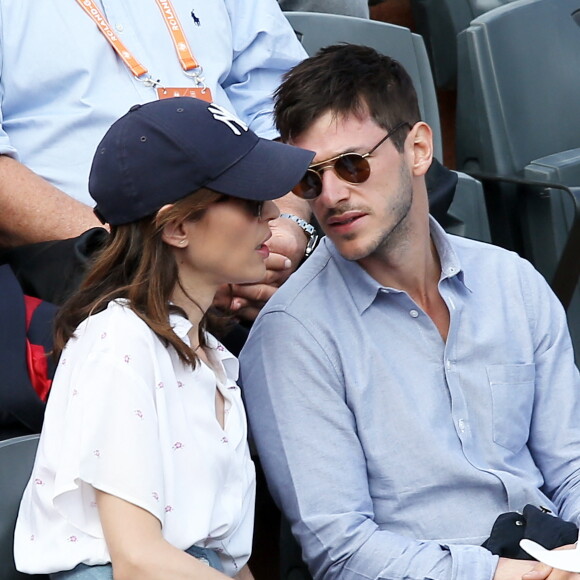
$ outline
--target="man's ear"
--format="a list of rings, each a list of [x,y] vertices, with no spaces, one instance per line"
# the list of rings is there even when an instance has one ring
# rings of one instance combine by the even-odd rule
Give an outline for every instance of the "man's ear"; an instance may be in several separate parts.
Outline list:
[[[425,175],[431,164],[433,156],[433,137],[431,127],[423,122],[418,122],[413,127],[409,135],[410,146],[412,149],[412,155],[411,166],[414,176],[420,176]]]
[[[162,236],[162,240],[170,246],[178,248],[183,248],[187,247],[189,240],[187,233],[187,230],[183,221],[172,220],[163,225]],[[164,206],[158,211],[158,215],[166,211],[172,207],[172,203]]]

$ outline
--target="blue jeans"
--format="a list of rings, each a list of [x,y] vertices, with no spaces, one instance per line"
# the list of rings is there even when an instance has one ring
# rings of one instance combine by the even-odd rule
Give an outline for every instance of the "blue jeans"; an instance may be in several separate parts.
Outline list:
[[[72,570],[55,573],[50,575],[51,580],[113,580],[113,572],[111,564],[92,566],[88,566],[84,564],[79,564]],[[185,551],[195,557],[205,562],[211,567],[223,572],[223,568],[218,555],[215,551],[195,546],[193,546]]]

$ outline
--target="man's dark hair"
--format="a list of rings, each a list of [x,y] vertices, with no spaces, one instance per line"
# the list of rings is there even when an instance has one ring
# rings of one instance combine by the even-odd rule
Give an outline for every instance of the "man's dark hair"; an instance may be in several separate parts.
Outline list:
[[[410,76],[399,62],[368,47],[349,44],[341,44],[323,48],[314,56],[303,61],[286,73],[281,84],[275,93],[274,113],[277,127],[283,141],[289,141],[303,133],[314,121],[327,112],[339,117],[348,115],[363,116],[367,111],[377,124],[388,131],[404,121],[411,127],[421,119],[417,96]],[[397,131],[391,139],[398,150],[402,151],[407,131]]]

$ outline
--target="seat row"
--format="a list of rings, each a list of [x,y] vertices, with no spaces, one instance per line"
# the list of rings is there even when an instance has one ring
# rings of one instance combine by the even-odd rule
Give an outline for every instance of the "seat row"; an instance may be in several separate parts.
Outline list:
[[[580,0],[520,0],[508,2],[497,0],[448,0],[447,4],[459,12],[469,3],[469,15],[480,13],[451,43],[458,61],[456,154],[459,182],[451,209],[448,231],[513,249],[531,261],[548,280],[567,309],[577,361],[580,361],[580,293],[577,285],[580,268],[580,98]],[[399,60],[409,72],[418,91],[423,118],[433,128],[436,158],[443,160],[443,148],[434,74],[437,65],[429,59],[424,37],[405,28],[387,23],[328,14],[289,12],[285,14],[310,55],[322,47],[339,42],[368,45]]]

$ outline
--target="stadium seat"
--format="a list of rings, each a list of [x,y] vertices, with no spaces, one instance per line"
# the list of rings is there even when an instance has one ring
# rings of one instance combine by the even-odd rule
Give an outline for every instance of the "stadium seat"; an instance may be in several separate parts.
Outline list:
[[[567,272],[558,266],[572,227],[578,220],[578,189],[580,177],[580,0],[518,0],[480,15],[458,38],[458,93],[456,151],[458,168],[484,181],[493,242],[524,254],[551,282],[558,271],[558,281],[568,278],[568,287],[576,288],[578,276],[574,263],[570,263]],[[580,291],[577,287],[567,310],[578,362],[580,355]],[[580,256],[580,244],[568,251],[570,255]],[[553,288],[559,293],[558,283]]]
[[[1,569],[0,576],[3,580],[48,580],[48,576],[40,575],[27,575],[16,571],[13,556],[13,544],[14,530],[20,502],[22,495],[31,473],[38,443],[39,435],[28,435],[0,441],[0,565]]]
[[[456,39],[458,34],[469,26],[471,20],[484,13],[515,0],[411,0],[411,5],[416,31],[423,36],[431,62],[435,83],[438,88],[449,89],[455,89],[457,81],[457,46]]]

